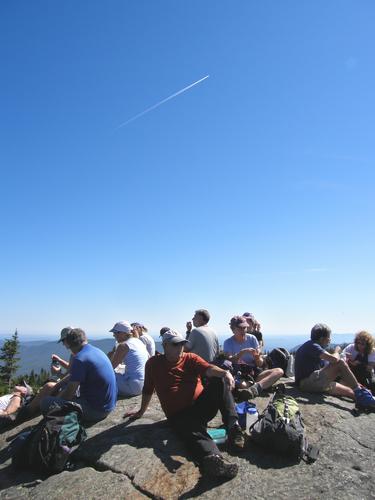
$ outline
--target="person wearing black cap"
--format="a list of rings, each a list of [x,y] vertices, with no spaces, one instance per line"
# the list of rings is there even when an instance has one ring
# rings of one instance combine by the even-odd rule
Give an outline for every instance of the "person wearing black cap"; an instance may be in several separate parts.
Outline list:
[[[163,334],[163,341],[164,355],[155,356],[149,359],[146,364],[145,377],[141,406],[137,412],[127,412],[124,417],[141,418],[149,406],[153,392],[156,391],[163,410],[173,430],[190,450],[195,460],[200,463],[203,473],[211,476],[232,478],[238,473],[238,465],[226,461],[207,432],[207,424],[216,414],[220,409],[229,437],[229,445],[233,448],[242,449],[244,445],[244,437],[238,423],[233,397],[231,391],[234,385],[233,377],[230,372],[210,364],[195,354],[184,352],[184,346],[188,341],[175,331],[169,330]],[[207,377],[210,381],[203,387],[201,377]]]
[[[41,401],[40,406],[43,414],[47,413],[52,404],[58,404],[67,400],[72,400],[81,405],[83,412],[83,419],[86,421],[96,422],[106,418],[115,407],[117,398],[117,387],[115,375],[111,364],[107,356],[99,349],[89,344],[85,332],[79,328],[75,328],[66,334],[64,341],[64,345],[72,352],[73,356],[69,374],[69,379],[65,388],[59,393],[58,397],[46,397]],[[79,387],[80,393],[79,397],[76,394]]]

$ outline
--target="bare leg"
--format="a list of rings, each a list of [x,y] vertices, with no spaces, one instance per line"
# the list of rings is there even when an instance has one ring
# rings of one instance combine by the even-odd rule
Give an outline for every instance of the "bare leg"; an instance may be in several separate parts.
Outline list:
[[[337,396],[343,396],[355,400],[355,398],[354,391],[349,387],[345,385],[336,382],[334,387],[328,391],[329,394]]]
[[[349,387],[353,390],[359,387],[359,384],[357,380],[347,364],[344,360],[340,360],[336,363],[328,365],[322,369],[327,376],[328,380],[334,381],[339,375],[343,380],[343,384],[338,385],[345,385]]]
[[[265,370],[259,374],[256,380],[262,388],[262,389],[266,389],[270,387],[278,380],[283,376],[283,370],[280,368],[272,368],[274,369]]]
[[[47,396],[49,396],[53,395],[53,394],[56,384],[55,382],[47,382],[40,390],[32,400],[27,406],[27,412],[30,416],[36,416],[41,413],[40,412],[40,404],[41,400]]]

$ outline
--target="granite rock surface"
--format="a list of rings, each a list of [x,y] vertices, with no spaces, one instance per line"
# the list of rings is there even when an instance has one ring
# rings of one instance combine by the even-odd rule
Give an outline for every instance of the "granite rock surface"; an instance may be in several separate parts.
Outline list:
[[[171,432],[167,426],[157,398],[153,397],[150,407],[142,419],[131,421],[123,418],[124,412],[139,408],[140,396],[119,401],[116,410],[105,420],[87,428],[88,439],[74,454],[71,469],[45,479],[29,471],[14,471],[9,457],[9,444],[18,433],[38,422],[38,418],[7,430],[0,435],[0,499],[30,498],[35,499],[73,499],[126,498],[137,499],[146,498],[179,499],[198,497],[217,499],[232,498],[318,499],[339,497],[343,499],[362,499],[375,498],[375,431],[375,414],[353,414],[353,402],[333,397],[299,393],[289,385],[287,392],[297,398],[301,408],[309,441],[320,448],[320,456],[314,464],[294,463],[285,458],[264,451],[250,442],[244,452],[232,456],[223,448],[223,454],[229,459],[238,463],[240,472],[234,480],[222,481],[202,477],[198,468],[190,459],[181,443]],[[267,405],[269,395],[255,399],[260,411]],[[218,415],[210,426],[219,426],[221,422]]]

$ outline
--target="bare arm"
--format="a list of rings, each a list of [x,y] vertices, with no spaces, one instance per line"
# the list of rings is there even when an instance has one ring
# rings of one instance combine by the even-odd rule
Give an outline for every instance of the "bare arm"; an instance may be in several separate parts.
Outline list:
[[[223,378],[225,383],[227,384],[230,390],[232,390],[233,389],[235,384],[234,379],[232,375],[229,371],[224,370],[214,365],[210,365],[207,369],[205,373],[206,377],[214,377]]]
[[[115,369],[122,362],[129,351],[129,348],[126,343],[119,343],[115,351],[110,358],[111,363],[113,368]]]
[[[338,353],[333,354],[329,354],[329,353],[325,351],[320,355],[320,359],[325,360],[333,364],[336,364],[340,359],[340,357]]]
[[[262,366],[264,361],[258,349],[250,348],[245,348],[241,350],[236,354],[232,354],[226,353],[231,361],[235,363],[238,363],[245,354],[250,354],[253,356],[256,366]]]

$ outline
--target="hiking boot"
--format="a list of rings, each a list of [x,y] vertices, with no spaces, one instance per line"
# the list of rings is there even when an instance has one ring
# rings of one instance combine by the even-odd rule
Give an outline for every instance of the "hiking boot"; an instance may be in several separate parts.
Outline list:
[[[354,391],[355,395],[356,407],[360,408],[373,409],[375,410],[375,399],[369,390],[361,387],[362,388],[358,388]]]
[[[204,457],[201,463],[202,474],[214,477],[233,478],[237,475],[238,471],[238,465],[230,462],[226,460],[220,455],[215,454],[211,454]]]
[[[256,385],[253,385],[247,389],[237,390],[235,396],[236,401],[238,402],[242,402],[247,401],[251,399],[253,399],[260,395]]]
[[[245,436],[241,428],[238,424],[236,424],[230,428],[228,434],[228,447],[232,449],[233,450],[243,450],[245,446]]]

